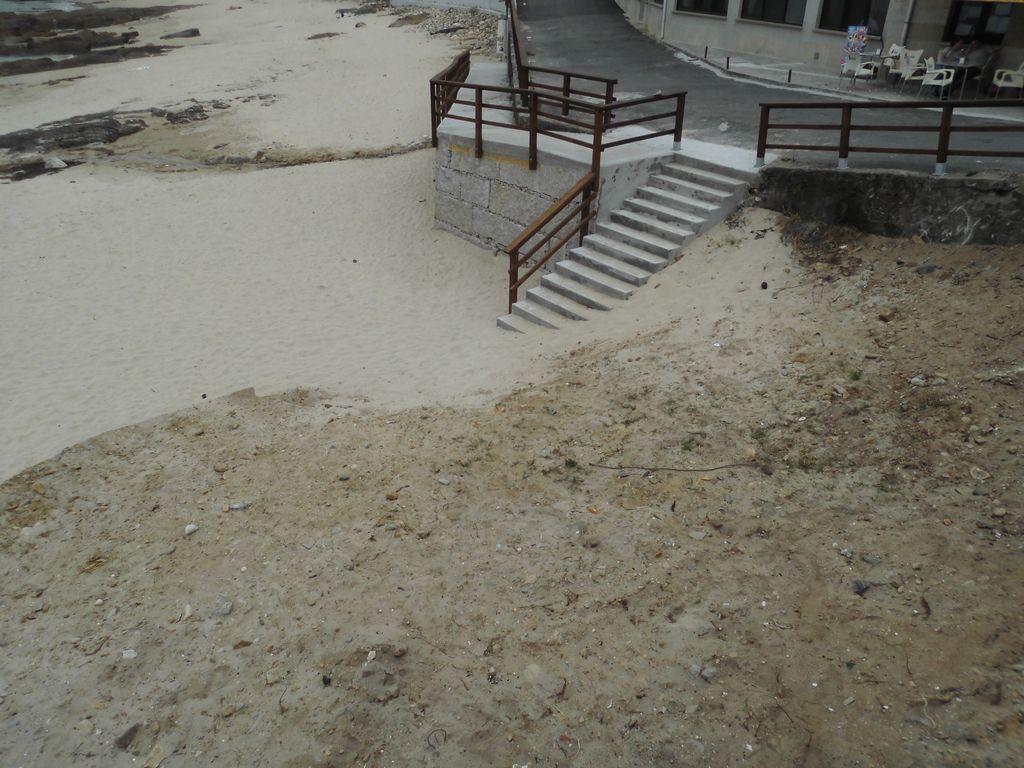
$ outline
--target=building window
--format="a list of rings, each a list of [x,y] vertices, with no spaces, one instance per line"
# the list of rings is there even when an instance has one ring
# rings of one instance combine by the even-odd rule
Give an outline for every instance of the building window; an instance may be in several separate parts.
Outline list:
[[[742,8],[742,18],[781,23],[802,26],[803,22],[806,0],[744,0]]]
[[[1012,7],[1012,3],[974,2],[952,2],[943,37],[943,41],[974,41],[994,45],[1000,45],[1006,32]]]
[[[676,0],[676,10],[687,12],[726,16],[727,12],[728,0]]]
[[[869,35],[881,36],[884,26],[890,0],[823,0],[819,28],[824,29],[845,31],[849,26],[867,26]]]

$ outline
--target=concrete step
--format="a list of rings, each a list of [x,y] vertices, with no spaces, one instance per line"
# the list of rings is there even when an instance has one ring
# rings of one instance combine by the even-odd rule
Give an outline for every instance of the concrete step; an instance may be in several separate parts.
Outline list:
[[[613,221],[611,222],[598,222],[594,228],[595,232],[609,239],[618,240],[627,244],[664,258],[673,258],[679,253],[681,249],[679,244],[663,238],[649,232],[641,231]]]
[[[525,333],[536,327],[533,323],[518,315],[512,314],[507,314],[497,318],[497,326],[504,330],[521,333]]]
[[[542,285],[555,292],[567,297],[577,303],[594,310],[607,311],[611,309],[611,301],[608,296],[587,287],[583,283],[565,275],[560,271],[542,275]],[[577,264],[567,260],[566,264]],[[558,270],[557,263],[554,269]]]
[[[681,225],[671,224],[649,215],[637,213],[633,211],[620,209],[611,214],[612,221],[642,232],[652,233],[664,239],[674,242],[677,246],[681,246],[694,237],[695,233],[693,229]]]
[[[642,268],[649,272],[659,271],[669,264],[669,260],[652,254],[642,249],[634,247],[616,239],[597,234],[587,236],[584,240],[584,244],[597,250],[604,252]]]
[[[687,195],[699,200],[715,204],[731,204],[738,195],[734,192],[729,192],[665,174],[655,174],[650,177],[649,182],[654,187],[666,189],[678,194]]]
[[[527,290],[527,296],[530,301],[572,320],[587,320],[583,313],[586,307],[572,299],[545,286],[541,285]]]
[[[696,214],[705,218],[712,217],[721,205],[718,203],[705,201],[694,197],[651,186],[642,186],[637,191],[637,196],[657,203]]]
[[[721,164],[700,156],[690,155],[680,151],[673,153],[676,162],[716,173],[728,177],[741,179],[752,185],[757,179],[759,171],[753,167],[744,169]]]
[[[695,233],[701,231],[706,223],[706,218],[689,211],[647,199],[638,197],[626,199],[625,206],[629,209],[690,230]]]
[[[635,285],[618,279],[575,260],[562,260],[555,264],[556,273],[573,282],[577,282],[602,294],[621,300],[627,300],[635,290]]]
[[[512,313],[521,317],[537,325],[557,329],[559,325],[565,318],[550,310],[528,299],[518,301],[512,305]]]
[[[733,193],[739,192],[744,193],[750,185],[744,180],[697,168],[689,165],[673,162],[664,165],[661,170],[663,174],[676,177],[702,185]]]
[[[587,246],[581,246],[571,250],[569,255],[572,259],[615,278],[637,286],[642,285],[650,278],[651,273],[608,254],[596,250]]]

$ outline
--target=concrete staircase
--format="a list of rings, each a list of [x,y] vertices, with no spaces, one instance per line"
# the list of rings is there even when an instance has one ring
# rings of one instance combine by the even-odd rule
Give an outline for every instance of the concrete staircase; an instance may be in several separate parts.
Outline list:
[[[506,330],[524,332],[541,327],[556,329],[567,322],[585,320],[591,311],[610,311],[616,304],[627,299],[654,274],[678,259],[689,241],[724,219],[741,203],[756,175],[756,171],[739,171],[676,152],[672,158],[662,164],[621,208],[612,212],[608,220],[597,222],[580,246],[569,250],[567,258],[554,263],[552,270],[542,275],[541,285],[527,289],[524,297],[512,306],[512,312],[497,319],[498,326]]]

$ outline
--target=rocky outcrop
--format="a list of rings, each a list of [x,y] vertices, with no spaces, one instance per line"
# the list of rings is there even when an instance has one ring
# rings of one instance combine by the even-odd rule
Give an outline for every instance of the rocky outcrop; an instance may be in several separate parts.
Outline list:
[[[22,130],[0,135],[0,148],[15,152],[45,152],[60,148],[68,148],[79,147],[94,143],[111,143],[124,136],[133,134],[145,128],[146,124],[143,120],[135,118],[118,119],[111,113],[103,113],[75,117],[68,120],[45,124],[36,128]]]

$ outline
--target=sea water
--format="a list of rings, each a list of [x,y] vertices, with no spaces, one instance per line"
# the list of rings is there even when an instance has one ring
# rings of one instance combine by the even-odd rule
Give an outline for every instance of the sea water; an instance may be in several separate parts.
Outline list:
[[[0,12],[33,13],[49,11],[66,11],[73,10],[79,5],[69,0],[26,0],[22,1],[14,0],[0,0]]]

